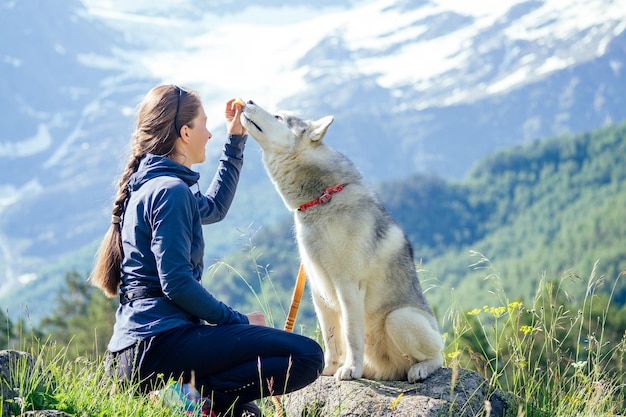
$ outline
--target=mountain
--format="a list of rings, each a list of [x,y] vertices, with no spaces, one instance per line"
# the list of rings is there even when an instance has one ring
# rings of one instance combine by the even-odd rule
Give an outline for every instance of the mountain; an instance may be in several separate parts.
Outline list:
[[[155,81],[119,69],[131,64],[114,51],[128,46],[119,32],[109,29],[97,19],[89,16],[80,2],[71,0],[57,3],[36,0],[32,1],[3,2],[0,6],[1,46],[0,108],[2,115],[3,132],[0,136],[0,285],[2,290],[36,278],[39,270],[59,258],[93,241],[94,237],[103,233],[107,202],[113,189],[113,173],[117,168],[120,149],[131,128],[130,110],[134,101]]]
[[[159,83],[177,83],[200,91],[214,136],[207,149],[208,161],[214,160],[223,139],[222,103],[233,95],[253,100],[265,107],[290,109],[313,119],[332,113],[336,118],[326,140],[351,158],[372,183],[403,178],[419,173],[460,180],[480,158],[501,148],[559,134],[579,132],[625,120],[626,7],[612,0],[472,2],[448,0],[396,1],[245,2],[188,0],[156,3],[145,0],[72,0],[60,2],[32,1],[6,1],[0,4],[0,58],[0,107],[4,129],[0,139],[0,303],[11,310],[30,303],[31,310],[44,308],[36,303],[58,287],[65,272],[71,268],[88,272],[99,240],[107,228],[115,181],[125,162],[136,104],[150,87]],[[227,221],[206,230],[207,263],[233,250],[248,231],[274,223],[286,213],[261,166],[258,147],[251,140],[239,192]],[[204,188],[212,176],[213,165],[198,166]]]

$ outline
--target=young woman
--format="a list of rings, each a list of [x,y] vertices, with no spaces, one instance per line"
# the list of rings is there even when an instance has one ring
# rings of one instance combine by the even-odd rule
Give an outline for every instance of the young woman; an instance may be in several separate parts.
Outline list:
[[[204,396],[212,398],[214,409],[227,410],[233,406],[237,417],[244,411],[259,414],[254,400],[270,395],[278,395],[302,388],[315,380],[323,368],[323,354],[320,346],[310,338],[266,327],[263,313],[242,314],[219,301],[201,285],[204,243],[202,225],[222,220],[231,205],[239,178],[247,134],[240,122],[241,106],[231,99],[226,104],[225,113],[228,135],[215,176],[206,194],[196,191],[199,174],[191,169],[191,165],[205,161],[205,145],[212,136],[206,126],[207,118],[197,93],[171,85],[153,87],[140,106],[128,164],[119,181],[119,188],[113,205],[111,226],[100,247],[91,280],[109,296],[120,296],[113,335],[108,346],[107,360],[114,376],[138,382],[143,390],[154,389],[161,378],[181,379],[186,383],[194,378],[195,386]]]

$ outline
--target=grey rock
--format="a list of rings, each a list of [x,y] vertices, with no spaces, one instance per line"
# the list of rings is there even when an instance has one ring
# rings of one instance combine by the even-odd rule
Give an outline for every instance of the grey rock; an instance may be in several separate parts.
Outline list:
[[[34,357],[28,353],[12,350],[2,350],[0,353],[0,393],[2,400],[2,416],[10,416],[15,414],[18,405],[15,399],[20,397],[19,387],[22,383],[21,379],[29,375],[37,362]]]
[[[0,391],[2,406],[2,417],[20,415],[24,396],[31,391],[45,391],[53,388],[52,377],[47,374],[35,357],[28,353],[14,350],[0,350]],[[43,416],[59,416],[62,414],[37,414]],[[24,413],[23,416],[32,414]]]
[[[39,410],[35,411],[29,411],[24,413],[19,416],[21,417],[72,417],[71,415],[66,413],[62,411],[52,410]]]
[[[366,417],[380,416],[407,417],[427,417],[456,416],[471,417],[485,415],[492,417],[504,417],[517,414],[517,406],[512,395],[492,389],[484,378],[475,372],[459,369],[442,368],[431,375],[424,381],[410,384],[406,381],[375,381],[363,379],[337,382],[333,377],[322,376],[312,384],[283,398],[285,410],[288,417]]]

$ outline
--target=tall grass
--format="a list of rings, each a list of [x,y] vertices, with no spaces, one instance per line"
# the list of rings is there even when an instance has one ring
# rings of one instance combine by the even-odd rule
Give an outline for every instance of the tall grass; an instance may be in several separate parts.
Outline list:
[[[47,344],[31,352],[37,358],[35,366],[27,360],[20,360],[14,369],[12,379],[19,394],[10,404],[12,411],[9,415],[19,416],[27,411],[52,409],[66,412],[71,415],[87,417],[113,416],[126,417],[162,417],[188,415],[183,412],[182,405],[178,408],[146,395],[139,394],[140,390],[137,384],[116,382],[107,376],[101,358],[91,360],[83,357],[69,360],[66,355],[66,349],[60,349],[52,344]],[[161,388],[174,382],[162,379],[154,389]],[[263,401],[264,406],[270,415],[273,409],[269,402]],[[232,409],[221,416],[227,417],[232,415]]]
[[[517,416],[614,416],[626,414],[625,358],[626,348],[626,328],[617,329],[607,325],[615,313],[624,314],[626,309],[611,305],[612,291],[605,295],[596,292],[603,281],[595,267],[586,281],[569,272],[555,282],[544,280],[531,301],[509,299],[500,285],[501,277],[489,260],[478,253],[478,261],[472,267],[485,269],[485,279],[492,283],[493,304],[463,310],[454,299],[441,319],[446,342],[444,354],[447,367],[472,369],[484,376],[491,388],[510,392],[520,404]],[[27,348],[37,359],[37,366],[21,366],[16,368],[14,378],[20,395],[11,404],[16,414],[35,409],[55,409],[79,416],[173,416],[181,414],[137,393],[136,387],[117,384],[105,375],[102,357],[70,359],[66,347],[59,347],[50,341],[32,344],[32,336]],[[272,299],[279,293],[267,282],[270,272],[266,267],[258,268],[266,293],[254,294],[260,307],[271,318]],[[566,285],[586,285],[585,298],[577,303],[569,298]],[[275,412],[272,401],[262,400],[260,405],[266,416]],[[277,316],[283,316],[285,309],[281,304]],[[317,339],[320,329],[316,329],[310,336]],[[259,263],[258,256],[253,256],[251,261]],[[487,406],[484,415],[490,415]]]
[[[81,358],[70,360],[67,356],[67,348],[57,346],[53,343],[49,342],[42,345],[34,347],[29,351],[36,359],[36,367],[24,358],[19,360],[12,372],[12,382],[19,395],[11,401],[12,415],[20,415],[27,411],[52,409],[66,412],[71,415],[84,416],[162,416],[177,415],[175,411],[150,401],[148,397],[136,395],[136,387],[119,385],[105,375],[104,367],[100,359],[92,360]]]
[[[283,302],[289,300],[284,300],[280,296],[278,291],[271,278],[271,272],[268,264],[262,265],[260,259],[262,254],[253,243],[253,241],[256,231],[252,230],[238,230],[240,234],[239,240],[244,257],[252,266],[255,282],[246,277],[246,273],[239,270],[223,260],[216,260],[213,264],[208,267],[208,275],[212,278],[219,274],[222,269],[226,269],[228,273],[236,276],[249,290],[253,297],[257,307],[263,312],[266,318],[267,325],[274,327],[280,327],[280,323],[276,323],[276,316],[285,318],[287,314]]]
[[[512,393],[520,403],[519,416],[610,416],[626,414],[625,356],[626,350],[626,328],[609,329],[607,325],[610,312],[620,312],[619,308],[612,308],[611,303],[613,293],[621,275],[616,280],[609,295],[600,295],[596,291],[604,280],[598,274],[596,264],[587,280],[584,299],[578,304],[572,303],[564,284],[570,281],[580,281],[580,277],[570,273],[564,274],[558,282],[542,280],[533,299],[527,304],[520,300],[510,300],[502,289],[500,276],[489,260],[477,253],[479,261],[472,266],[487,270],[486,279],[492,281],[494,304],[481,306],[465,312],[454,307],[459,305],[455,302],[447,315],[450,331],[446,336],[445,358],[447,366],[472,369],[484,376],[492,387]],[[622,307],[622,315],[626,310]]]

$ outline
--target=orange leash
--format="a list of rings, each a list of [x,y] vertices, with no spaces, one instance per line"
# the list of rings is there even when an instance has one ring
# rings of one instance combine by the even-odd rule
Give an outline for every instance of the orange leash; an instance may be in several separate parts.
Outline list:
[[[292,332],[297,314],[305,287],[306,275],[303,265],[301,263],[300,265],[298,273],[293,293],[290,307],[284,328],[285,331]],[[272,400],[276,409],[276,417],[284,417],[284,412],[279,397],[273,395]]]
[[[300,266],[295,285],[289,312],[286,320],[284,330],[292,333],[297,314],[305,287],[306,278],[306,274],[304,268],[301,263]]]

